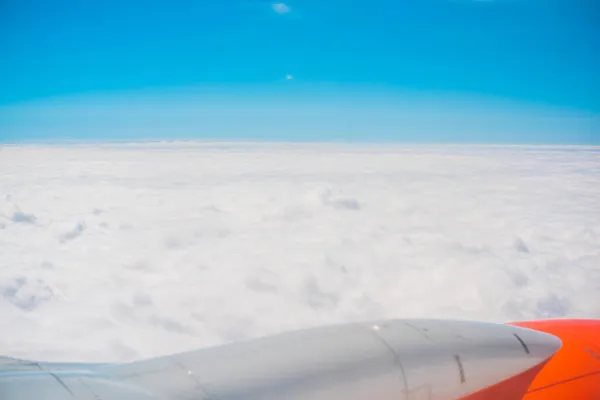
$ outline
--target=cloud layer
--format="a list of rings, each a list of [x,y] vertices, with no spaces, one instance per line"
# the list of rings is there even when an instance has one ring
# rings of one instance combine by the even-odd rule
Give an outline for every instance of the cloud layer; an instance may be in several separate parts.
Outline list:
[[[597,148],[451,147],[399,146],[171,144],[87,146],[18,146],[1,148],[0,159],[0,316],[3,328],[0,337],[0,354],[47,360],[122,361],[233,341],[300,327],[377,318],[410,317],[460,318],[496,321],[559,317],[600,317],[600,159]]]

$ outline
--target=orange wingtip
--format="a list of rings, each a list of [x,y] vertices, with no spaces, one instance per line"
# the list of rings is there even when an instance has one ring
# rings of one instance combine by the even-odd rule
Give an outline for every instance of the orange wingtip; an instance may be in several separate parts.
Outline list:
[[[511,324],[552,334],[562,339],[563,346],[544,366],[539,372],[523,397],[524,400],[585,399],[600,399],[600,320],[570,319],[563,320],[547,320],[516,322]]]
[[[546,362],[544,362],[520,374],[498,383],[494,385],[472,394],[461,398],[461,400],[520,400],[527,392],[529,386],[536,376],[545,366]]]

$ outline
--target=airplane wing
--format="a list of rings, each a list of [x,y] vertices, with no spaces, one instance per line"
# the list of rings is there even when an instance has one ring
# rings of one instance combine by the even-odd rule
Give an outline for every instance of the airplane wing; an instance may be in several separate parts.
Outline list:
[[[521,326],[472,322],[421,319],[417,320],[389,320],[322,327],[284,333],[253,340],[122,364],[42,363],[5,358],[0,360],[0,400],[46,399],[51,400],[89,399],[174,400],[362,400],[379,399],[383,400],[522,399],[533,380],[561,347],[562,341],[555,335]]]
[[[0,357],[0,399],[11,400],[15,399],[30,400],[80,400],[129,399],[136,400],[157,399],[153,394],[138,387],[133,386],[121,381],[108,372],[108,364],[60,363],[36,362],[5,357]]]

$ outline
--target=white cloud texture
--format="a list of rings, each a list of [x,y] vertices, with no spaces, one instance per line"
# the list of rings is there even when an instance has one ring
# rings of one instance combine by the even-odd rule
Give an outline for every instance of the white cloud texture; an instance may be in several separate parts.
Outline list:
[[[84,146],[6,146],[0,150],[0,305],[0,354],[45,360],[122,361],[212,345],[307,326],[378,318],[431,317],[500,321],[555,317],[600,317],[600,160],[598,148],[438,147],[315,145],[171,144]]]
[[[285,3],[281,2],[282,3],[276,3],[272,4],[272,7],[274,11],[280,14],[285,14],[291,12],[291,8],[287,5]]]

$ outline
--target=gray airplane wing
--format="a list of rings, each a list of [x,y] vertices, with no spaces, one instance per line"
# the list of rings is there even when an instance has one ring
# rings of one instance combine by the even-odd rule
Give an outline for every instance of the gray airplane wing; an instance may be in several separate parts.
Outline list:
[[[167,399],[172,400],[351,400],[383,399],[438,400],[458,399],[542,365],[562,346],[560,340],[554,336],[536,331],[509,325],[439,320],[390,320],[375,322],[330,326],[285,333],[243,342],[123,364],[45,363],[0,358],[0,400],[31,400],[35,399],[62,400],[125,400]]]

